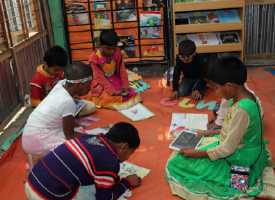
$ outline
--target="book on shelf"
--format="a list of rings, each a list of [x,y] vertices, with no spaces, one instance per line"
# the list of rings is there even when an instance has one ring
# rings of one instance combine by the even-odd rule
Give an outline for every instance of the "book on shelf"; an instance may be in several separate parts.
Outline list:
[[[85,4],[83,3],[68,3],[67,6],[69,13],[70,11],[70,16],[72,25],[76,25],[89,24],[88,16],[86,9]]]
[[[171,124],[169,132],[169,139],[173,139],[177,137],[182,131],[196,132],[200,130],[207,130],[207,126],[206,126],[208,122],[208,114],[202,114],[184,113],[173,113],[172,116]]]
[[[216,11],[219,19],[221,23],[230,22],[239,22],[240,20],[238,13],[236,9],[226,9],[222,10],[218,10]]]
[[[121,10],[122,8],[122,10],[131,8],[135,8],[135,0],[115,0],[115,7],[117,10]]]
[[[237,32],[236,31],[233,31],[229,32],[222,32],[218,33],[218,38],[220,39],[220,43],[222,44],[233,43],[240,43],[240,39]]]
[[[188,16],[187,13],[180,12],[176,12],[178,13],[175,13],[175,25],[185,24],[189,24]]]
[[[216,33],[198,33],[196,34],[186,34],[186,36],[188,39],[193,41],[196,45],[196,46],[205,45],[211,45],[220,44],[220,42],[218,38]]]
[[[135,52],[134,39],[134,35],[126,35],[122,36],[118,36],[119,41],[117,45],[119,48],[122,54],[123,58],[134,58],[135,56]]]
[[[161,36],[161,11],[140,11],[140,27],[141,25],[140,32],[141,38],[160,38]],[[146,27],[147,26],[149,27]]]
[[[158,56],[164,56],[164,50],[163,46],[154,45],[154,46],[146,48],[143,52],[142,50],[142,55],[148,57],[146,56],[150,57],[153,56],[151,57]]]
[[[143,11],[160,11],[160,0],[149,0],[151,1],[147,0],[143,0]]]
[[[174,0],[174,3],[185,3],[194,2],[194,0]]]
[[[207,15],[208,17],[209,23],[220,23],[218,16],[216,11],[207,11]]]
[[[104,19],[94,18],[94,28],[98,30],[96,31],[94,31],[94,37],[99,37],[101,32],[101,30],[106,29],[110,29],[110,20],[106,19]]]
[[[186,34],[178,34],[180,35],[176,35],[176,41],[178,47],[178,44],[182,41],[187,39]]]
[[[95,13],[95,17],[97,18],[104,19],[108,19],[108,12],[107,3],[105,2],[101,2],[103,3],[93,3]]]
[[[207,11],[199,11],[195,12],[189,12],[187,13],[189,21],[189,24],[199,24],[208,23]]]
[[[134,21],[136,21],[136,13],[135,9],[129,9],[125,10],[122,10],[116,11],[116,22]]]

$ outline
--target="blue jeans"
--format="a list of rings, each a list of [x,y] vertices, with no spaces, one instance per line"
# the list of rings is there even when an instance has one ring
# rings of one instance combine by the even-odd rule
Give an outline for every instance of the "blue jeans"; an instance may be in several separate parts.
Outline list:
[[[191,79],[183,77],[181,82],[179,86],[179,96],[181,97],[186,96],[193,93],[194,92],[194,88],[195,88],[199,81],[199,79]],[[202,98],[203,98],[205,93],[206,88],[206,84],[205,87],[203,87],[200,93],[201,93]]]

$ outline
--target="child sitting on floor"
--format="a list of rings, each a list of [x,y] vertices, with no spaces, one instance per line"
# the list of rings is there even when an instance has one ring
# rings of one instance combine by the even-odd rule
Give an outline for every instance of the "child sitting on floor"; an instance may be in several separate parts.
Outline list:
[[[30,82],[31,90],[30,98],[31,104],[35,107],[37,107],[42,101],[50,92],[59,81],[59,80],[63,80],[63,68],[66,66],[68,57],[66,52],[62,47],[58,46],[54,46],[46,50],[43,60],[44,60],[44,64],[41,65],[37,67],[37,72]],[[80,115],[78,116],[90,114],[94,112],[96,108],[94,103],[89,101],[84,106],[78,115]]]
[[[99,134],[96,136],[87,135],[83,137],[70,140],[61,145],[49,153],[36,164],[29,175],[25,184],[25,190],[27,199],[73,199],[77,193],[80,186],[86,186],[95,184],[96,188],[96,199],[103,200],[118,199],[128,189],[133,186],[137,186],[141,185],[141,178],[136,175],[131,175],[125,178],[120,179],[118,175],[120,168],[120,162],[126,161],[140,145],[140,138],[137,130],[133,125],[123,122],[121,122],[114,125],[106,134]]]
[[[217,105],[213,111],[215,116],[215,117],[210,119],[208,122],[207,127],[208,130],[212,130],[221,129],[222,127],[223,122],[225,118],[225,116],[228,110],[230,102],[233,100],[231,99],[227,100],[223,98],[222,99],[221,103]],[[219,58],[215,56],[212,56],[205,62],[201,75],[204,80],[207,81],[208,81],[207,75],[208,67],[211,64],[216,60]],[[244,83],[244,87],[251,93],[254,95],[256,94],[253,91],[248,88],[247,83]],[[261,115],[263,118],[263,108],[261,107],[261,103],[258,97],[256,96],[258,102],[261,108]]]
[[[273,169],[269,166],[268,157],[264,140],[261,113],[261,109],[255,96],[244,87],[247,77],[247,71],[245,65],[238,58],[231,56],[225,56],[215,61],[209,68],[207,75],[210,82],[220,96],[228,100],[232,99],[229,110],[228,110],[221,130],[209,131],[202,131],[197,135],[203,135],[211,137],[215,134],[219,134],[219,141],[211,142],[207,146],[203,147],[199,150],[188,148],[182,148],[179,154],[171,156],[166,168],[166,175],[173,193],[178,195],[186,199],[233,199],[243,197],[249,197],[261,195],[264,198],[275,198],[274,194],[271,188],[274,188],[274,176]]]
[[[204,60],[202,56],[196,53],[196,47],[194,42],[190,40],[184,40],[179,43],[178,52],[179,54],[176,59],[176,65],[174,69],[173,78],[173,91],[169,97],[171,101],[176,99],[180,96],[181,97],[191,94],[193,98],[198,100],[203,98],[206,88],[207,83],[201,78],[200,73],[204,63]],[[179,79],[182,71],[184,77],[179,85]]]
[[[84,136],[85,134],[74,131],[76,106],[73,97],[75,95],[84,95],[89,92],[93,77],[93,71],[89,66],[81,62],[75,62],[68,67],[65,74],[66,79],[58,82],[51,92],[38,106],[31,114],[28,119],[23,132],[22,141],[22,146],[24,150],[28,154],[28,162],[31,163],[38,161],[42,157],[46,155],[50,150],[55,148],[66,141],[73,138]]]
[[[120,110],[127,109],[133,106],[142,101],[142,97],[129,86],[128,76],[126,70],[122,56],[121,52],[117,46],[118,41],[118,37],[115,31],[111,29],[106,29],[101,32],[100,37],[100,49],[93,52],[90,56],[89,61],[93,70],[94,76],[94,80],[92,84],[91,90],[89,94],[89,100],[93,101],[97,105],[107,108],[115,110]]]

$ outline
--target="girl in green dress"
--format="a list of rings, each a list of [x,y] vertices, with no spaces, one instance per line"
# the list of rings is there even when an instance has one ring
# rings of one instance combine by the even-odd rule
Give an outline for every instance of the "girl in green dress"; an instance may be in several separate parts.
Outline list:
[[[269,192],[267,186],[275,187],[273,170],[269,165],[268,156],[264,142],[260,107],[255,96],[248,91],[244,87],[247,77],[247,71],[245,65],[238,58],[231,56],[228,56],[217,59],[208,69],[207,75],[209,82],[220,96],[226,99],[233,98],[226,116],[221,130],[209,131],[202,131],[197,134],[212,137],[213,141],[198,150],[186,148],[182,148],[179,153],[175,151],[171,156],[166,167],[166,177],[170,185],[173,194],[178,195],[186,199],[204,199],[235,199],[247,197],[262,196],[264,197],[275,198],[274,192]],[[231,174],[231,166],[239,166],[249,170],[249,176],[241,176],[241,179],[235,179],[240,176]]]

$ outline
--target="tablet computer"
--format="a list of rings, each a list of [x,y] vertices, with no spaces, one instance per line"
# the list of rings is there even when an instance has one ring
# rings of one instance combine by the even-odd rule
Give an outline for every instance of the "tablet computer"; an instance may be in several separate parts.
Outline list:
[[[186,131],[182,131],[173,141],[170,145],[169,148],[180,151],[181,148],[192,148],[196,149],[201,142],[204,136],[200,136],[196,137],[196,135],[197,133]]]

